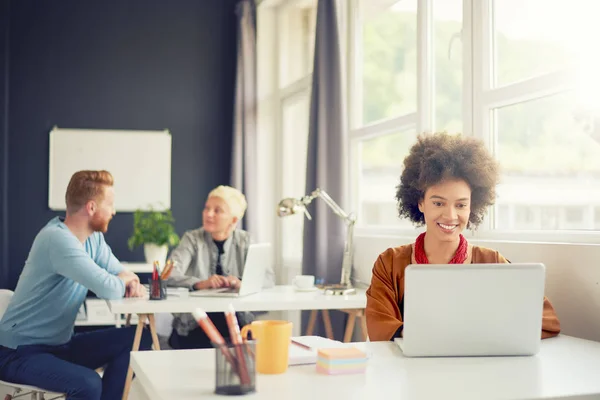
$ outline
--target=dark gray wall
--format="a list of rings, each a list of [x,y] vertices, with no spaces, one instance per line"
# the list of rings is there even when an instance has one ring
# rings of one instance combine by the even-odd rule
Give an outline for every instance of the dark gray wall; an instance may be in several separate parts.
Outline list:
[[[172,132],[172,206],[178,234],[201,225],[201,212],[206,195],[215,185],[229,183],[236,48],[235,0],[1,0],[3,15],[0,42],[8,43],[8,49],[3,48],[1,93],[9,92],[3,98],[9,112],[1,120],[2,138],[8,141],[8,150],[0,154],[4,174],[0,175],[2,190],[7,192],[7,198],[0,198],[7,211],[1,218],[2,232],[9,240],[2,241],[0,287],[14,288],[35,235],[47,221],[58,214],[47,209],[49,132],[52,127],[161,130],[167,128]],[[118,213],[113,220],[105,237],[116,256],[125,261],[143,260],[141,248],[131,253],[126,244],[132,228],[132,213]]]
[[[8,171],[8,70],[9,59],[8,57],[9,25],[9,0],[0,0],[0,287],[4,287],[3,282],[8,282],[9,278],[9,272],[8,268],[3,268],[4,265],[8,265],[8,203],[7,199],[8,191],[7,185]]]

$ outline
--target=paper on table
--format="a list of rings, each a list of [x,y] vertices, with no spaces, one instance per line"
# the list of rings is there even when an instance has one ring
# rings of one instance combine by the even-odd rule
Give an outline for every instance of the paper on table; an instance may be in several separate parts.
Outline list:
[[[317,358],[317,350],[321,348],[329,348],[352,347],[356,345],[353,343],[345,343],[318,336],[303,336],[291,338],[295,341],[311,347],[310,351],[290,342],[288,366],[297,365],[316,364]]]

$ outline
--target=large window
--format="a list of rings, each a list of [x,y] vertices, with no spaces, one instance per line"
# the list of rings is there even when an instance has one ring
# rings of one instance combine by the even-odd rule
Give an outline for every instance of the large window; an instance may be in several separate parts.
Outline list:
[[[600,58],[593,50],[600,26],[595,20],[600,4],[593,0],[576,0],[567,3],[537,0],[354,0],[355,24],[351,26],[354,72],[350,93],[352,122],[350,136],[350,156],[352,195],[358,214],[358,229],[413,229],[408,222],[397,219],[394,195],[402,169],[402,160],[419,132],[443,131],[480,137],[498,159],[502,173],[496,203],[477,232],[481,236],[511,232],[547,232],[599,230],[600,211],[600,117],[598,113],[600,86]]]
[[[258,30],[257,36],[259,101],[258,112],[258,134],[260,138],[272,132],[275,139],[272,144],[272,160],[263,160],[262,156],[259,162],[269,163],[269,171],[273,177],[270,181],[273,199],[269,197],[268,190],[264,192],[265,203],[271,204],[272,216],[276,217],[276,205],[282,198],[291,197],[299,198],[305,195],[305,185],[310,96],[314,53],[317,0],[265,0],[259,3],[257,20]],[[289,284],[291,278],[300,273],[303,248],[303,225],[305,220],[303,215],[295,215],[284,218],[275,218],[273,241],[275,252],[275,264],[278,269],[276,273],[280,284]]]
[[[282,152],[282,197],[300,197],[304,195],[306,178],[307,146],[309,115],[309,99],[307,89],[282,100],[282,142],[281,146]],[[304,215],[295,215],[281,219],[281,234],[285,239],[282,243],[282,252],[284,265],[290,265],[299,266],[302,260]]]
[[[416,140],[417,132],[435,130],[458,134],[463,128],[463,13],[462,0],[433,0],[425,10],[423,0],[388,1],[384,0],[358,0],[356,10],[355,40],[356,68],[351,94],[352,115],[351,144],[351,179],[354,207],[358,213],[357,225],[364,228],[385,227],[412,229],[410,221],[398,219],[395,193],[402,170],[402,161]]]
[[[491,45],[485,40],[475,41],[474,58],[481,67],[475,74],[474,86],[476,97],[482,101],[474,105],[475,133],[480,135],[490,143],[502,167],[502,182],[498,189],[498,198],[489,227],[495,230],[556,231],[595,229],[595,207],[599,205],[600,189],[600,143],[592,135],[589,119],[590,106],[581,95],[591,87],[600,88],[590,79],[580,79],[589,69],[590,63],[600,64],[588,56],[591,48],[582,46],[593,32],[585,32],[580,28],[588,18],[584,16],[598,9],[597,2],[581,0],[567,3],[536,0],[490,0],[479,12],[483,20],[481,38],[491,38]]]
[[[572,11],[581,8],[582,4],[591,2],[576,0],[567,2],[540,0],[497,0],[492,2],[492,13],[488,21],[492,22],[493,48],[495,55],[494,72],[494,86],[501,86],[559,70],[572,64],[576,57],[573,44],[574,36],[577,24],[572,24],[575,20]]]
[[[362,92],[361,119],[357,121],[362,126],[380,120],[405,114],[416,111],[417,107],[417,0],[405,0],[387,8],[380,8],[381,1],[365,1],[361,2],[363,12],[362,27],[362,67],[361,80]]]
[[[410,226],[408,221],[399,219],[396,210],[396,203],[395,196],[401,170],[400,160],[406,156],[410,147],[414,142],[416,135],[414,129],[392,133],[370,138],[364,139],[359,142],[359,175],[358,186],[360,191],[359,198],[360,209],[359,213],[361,222],[366,225],[395,226]]]
[[[435,83],[434,106],[435,130],[453,133],[463,132],[463,50],[462,46],[463,28],[463,13],[462,0],[437,0],[432,3],[433,29],[434,79]]]
[[[600,29],[596,20],[600,10],[599,0],[548,1],[544,0],[340,0],[341,40],[348,46],[342,51],[347,67],[345,75],[349,125],[349,179],[352,211],[357,213],[357,233],[413,230],[412,224],[398,218],[395,194],[403,166],[402,161],[418,134],[437,131],[476,136],[483,140],[500,163],[501,177],[496,203],[474,235],[492,238],[538,240],[599,240],[600,226],[600,57],[594,49]],[[317,0],[262,0],[260,8],[273,10],[276,29],[258,37],[273,42],[272,69],[259,71],[259,79],[270,82],[269,107],[279,139],[277,146],[278,196],[304,196],[304,168],[298,157],[304,157],[314,48]],[[280,232],[299,241],[302,227],[299,220],[278,222]],[[291,245],[281,250],[284,261],[299,259],[300,247]]]
[[[295,0],[297,1],[286,2],[279,6],[277,22],[278,26],[278,51],[280,56],[279,67],[279,87],[284,88],[293,83],[309,75],[312,70],[312,63],[313,59],[315,38],[316,8],[317,0]]]

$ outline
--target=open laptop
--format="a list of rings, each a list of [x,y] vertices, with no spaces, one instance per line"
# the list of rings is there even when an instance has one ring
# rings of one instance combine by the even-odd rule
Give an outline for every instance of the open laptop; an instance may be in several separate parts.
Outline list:
[[[540,263],[510,264],[461,264],[439,265],[427,264],[409,265],[405,271],[404,325],[402,338],[394,339],[407,357],[471,356],[512,356],[537,354],[540,348],[545,278],[545,266]]]
[[[189,296],[206,297],[240,297],[260,292],[263,286],[265,274],[267,269],[271,263],[271,244],[268,243],[250,244],[246,257],[241,283],[239,289],[223,288],[192,291]]]

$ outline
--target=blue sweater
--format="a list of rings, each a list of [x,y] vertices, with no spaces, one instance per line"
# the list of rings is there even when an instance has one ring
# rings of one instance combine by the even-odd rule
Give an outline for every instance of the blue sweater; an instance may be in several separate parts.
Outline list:
[[[76,317],[89,289],[103,299],[116,299],[124,296],[125,286],[122,280],[116,276],[123,268],[106,243],[102,233],[93,233],[83,245],[57,216],[49,222],[36,236],[11,301],[0,323],[0,345],[14,349],[18,346],[34,344],[59,345],[68,342],[72,335]]]

